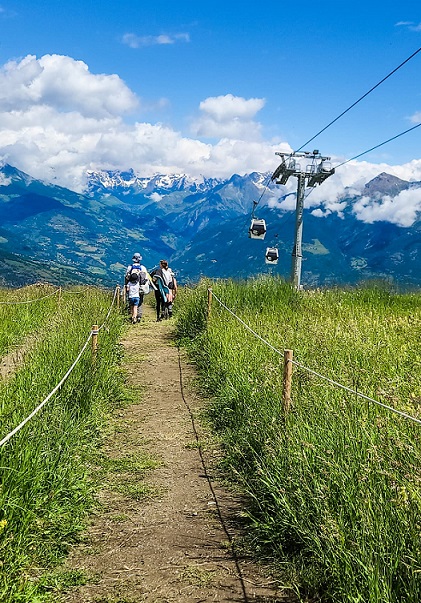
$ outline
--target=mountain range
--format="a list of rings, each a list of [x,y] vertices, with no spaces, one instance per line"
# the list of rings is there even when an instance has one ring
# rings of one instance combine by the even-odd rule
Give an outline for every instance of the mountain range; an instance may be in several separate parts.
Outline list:
[[[266,188],[281,190],[278,185],[269,182],[270,174],[252,173],[244,176],[234,175],[228,179],[204,178],[195,180],[184,175],[157,175],[147,178],[137,176],[133,170],[88,172],[86,190],[81,194],[36,179],[5,163],[0,170],[0,283],[8,287],[42,280],[57,283],[85,282],[108,286],[122,281],[124,270],[135,251],[140,251],[145,265],[151,270],[162,258],[168,259],[181,282],[195,282],[202,276],[216,278],[237,277],[241,278],[262,273],[275,273],[289,279],[294,235],[295,212],[259,204],[259,218],[267,220],[268,230],[264,241],[247,238],[252,209]],[[421,219],[407,229],[385,221],[365,223],[357,219],[352,207],[362,196],[377,200],[385,195],[394,196],[403,190],[421,188],[421,183],[410,183],[382,172],[365,185],[360,195],[345,189],[341,200],[344,206],[341,217],[334,213],[322,218],[304,210],[302,284],[313,287],[350,284],[369,279],[385,279],[401,285],[418,286],[421,282]],[[277,265],[266,265],[264,259],[266,246],[278,246],[279,260]]]

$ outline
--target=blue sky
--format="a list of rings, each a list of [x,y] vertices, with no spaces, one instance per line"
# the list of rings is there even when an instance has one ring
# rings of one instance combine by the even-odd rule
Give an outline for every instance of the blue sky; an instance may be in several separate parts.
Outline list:
[[[215,0],[211,2],[181,0],[177,2],[53,0],[0,0],[0,157],[35,176],[50,179],[74,189],[81,189],[86,169],[121,169],[131,167],[142,175],[174,171],[215,176],[274,170],[279,162],[274,151],[296,149],[421,46],[421,12],[416,2],[405,0],[396,3],[372,1],[299,3],[281,1],[253,3]],[[318,149],[339,163],[421,122],[421,52],[392,77],[304,150]],[[339,186],[348,186],[385,170],[407,179],[421,180],[421,128],[347,166],[337,187],[331,186],[332,196]]]

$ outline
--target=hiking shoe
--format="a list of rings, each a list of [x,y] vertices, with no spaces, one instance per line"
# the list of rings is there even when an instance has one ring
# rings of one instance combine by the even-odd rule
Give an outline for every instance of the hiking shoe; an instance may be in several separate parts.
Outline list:
[[[131,324],[136,324],[137,323],[137,319],[136,318],[132,318],[131,322],[133,323]]]

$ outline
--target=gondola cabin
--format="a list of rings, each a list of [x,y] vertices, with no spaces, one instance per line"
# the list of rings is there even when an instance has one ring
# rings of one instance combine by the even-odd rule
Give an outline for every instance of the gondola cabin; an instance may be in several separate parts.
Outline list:
[[[249,229],[249,237],[253,239],[259,239],[264,240],[267,230],[265,220],[252,219]]]
[[[268,264],[277,264],[278,262],[279,256],[279,252],[277,248],[269,247],[266,250],[265,259],[265,263]]]

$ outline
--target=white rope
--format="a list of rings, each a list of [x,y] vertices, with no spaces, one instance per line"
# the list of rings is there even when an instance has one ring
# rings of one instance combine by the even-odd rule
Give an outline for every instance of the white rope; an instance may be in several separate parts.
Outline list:
[[[350,388],[339,383],[305,366],[300,363],[293,360],[288,360],[289,362],[325,380],[330,383],[364,399],[372,402],[405,418],[413,421],[421,425],[421,420],[378,401],[363,394],[362,394],[355,389]],[[223,307],[233,316],[249,331],[274,351],[280,355],[284,354],[259,335],[252,329],[240,318],[232,311],[215,295],[211,289],[207,291],[212,291],[212,295],[220,304]]]
[[[269,347],[274,351],[280,355],[283,356],[283,352],[282,352],[273,346],[266,340],[258,334],[252,329],[240,318],[223,303],[212,291],[212,297],[214,297],[220,304],[223,307],[242,324],[249,331],[254,335],[261,341]]]
[[[115,301],[117,293],[117,288],[116,286],[110,308],[106,317],[102,325],[96,330],[91,330],[89,336],[74,362],[62,379],[44,400],[34,409],[30,415],[25,418],[22,422],[0,441],[0,448],[5,444],[19,431],[21,430],[32,417],[36,415],[51,398],[62,386],[69,376],[79,361],[93,335],[97,335],[99,332],[105,325],[109,317]],[[58,292],[59,288],[54,294]]]
[[[52,293],[42,297],[31,300],[23,301],[1,301],[0,304],[4,305],[23,304],[27,304],[36,302],[50,297],[57,294],[60,290],[60,288],[57,289],[57,290]]]
[[[0,448],[9,441],[11,437],[17,433],[33,416],[35,416],[50,399],[62,386],[69,376],[80,359],[83,353],[88,345],[93,333],[92,330],[83,347],[79,353],[76,359],[72,365],[62,379],[44,400],[33,410],[31,414],[27,417],[15,428],[6,436],[0,441]]]
[[[98,328],[98,332],[104,327],[107,322],[112,310],[116,297],[118,289],[115,286],[114,295],[111,304],[111,305],[104,321],[102,325]]]
[[[290,359],[288,361],[297,366],[301,368],[338,387],[342,389],[358,396],[366,400],[370,401],[403,417],[411,420],[420,424],[421,424],[421,420],[420,420],[405,413],[385,404],[378,401],[361,393],[357,390],[343,385],[313,370],[305,366],[300,363]]]

